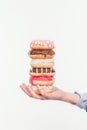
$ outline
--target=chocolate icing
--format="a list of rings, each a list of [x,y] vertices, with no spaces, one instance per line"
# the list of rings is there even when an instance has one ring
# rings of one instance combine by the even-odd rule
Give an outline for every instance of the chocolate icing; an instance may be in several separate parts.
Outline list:
[[[36,68],[33,68],[33,72],[36,72]]]
[[[46,68],[43,68],[43,73],[46,73]]]
[[[29,71],[31,72],[38,73],[42,73],[40,72],[45,73],[54,73],[56,71],[52,68],[31,68],[33,69]]]
[[[51,49],[32,49],[34,50],[30,50],[29,54],[32,55],[42,55],[40,54],[45,55],[54,55],[56,53]]]

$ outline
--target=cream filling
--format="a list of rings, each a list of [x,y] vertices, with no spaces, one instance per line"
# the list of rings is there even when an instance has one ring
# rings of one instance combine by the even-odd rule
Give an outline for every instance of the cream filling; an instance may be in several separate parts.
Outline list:
[[[50,63],[54,62],[54,59],[32,59],[31,61],[31,65],[39,65],[37,64],[42,65],[48,65]]]

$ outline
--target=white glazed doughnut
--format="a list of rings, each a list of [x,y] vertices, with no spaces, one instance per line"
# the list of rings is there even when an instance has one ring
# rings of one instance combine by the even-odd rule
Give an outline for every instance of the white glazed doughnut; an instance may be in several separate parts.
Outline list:
[[[42,90],[43,88],[45,91],[45,92],[49,93],[53,92],[54,88],[53,86],[40,86]],[[31,88],[36,94],[40,94],[40,92],[36,86],[31,86]]]
[[[31,62],[31,66],[35,68],[36,66],[36,68],[39,67],[44,67],[42,68],[46,67],[51,68],[54,66],[54,60],[52,59],[32,59]]]

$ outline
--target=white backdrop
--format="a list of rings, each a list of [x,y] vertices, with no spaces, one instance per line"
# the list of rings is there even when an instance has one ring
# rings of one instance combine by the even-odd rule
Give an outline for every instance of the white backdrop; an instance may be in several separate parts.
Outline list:
[[[86,0],[4,0],[0,2],[0,130],[43,130],[59,130],[57,129],[64,130],[78,130],[76,129],[83,130],[87,130],[87,113],[83,110],[82,110],[77,107],[67,103],[58,101],[42,101],[30,98],[23,93],[19,87],[22,82],[28,83],[30,65],[29,67],[29,58],[27,54],[29,50],[29,45],[32,40],[37,39],[41,39],[54,40],[56,48],[55,49],[56,53],[55,58],[55,63],[56,75],[55,79],[56,81],[55,85],[63,90],[72,92],[76,91],[83,92],[87,92],[87,4]]]

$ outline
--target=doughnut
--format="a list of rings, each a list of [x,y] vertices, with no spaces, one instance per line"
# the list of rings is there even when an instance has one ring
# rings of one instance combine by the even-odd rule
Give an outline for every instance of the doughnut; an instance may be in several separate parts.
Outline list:
[[[54,47],[54,42],[49,40],[35,40],[31,42],[30,45],[31,49],[53,49]]]
[[[54,77],[52,76],[31,76],[29,80],[29,82],[33,85],[37,86],[38,85],[42,86],[46,86],[50,85],[51,87],[54,83]]]
[[[52,68],[54,65],[54,60],[52,59],[32,59],[30,64],[32,64],[30,65],[34,68],[42,68],[40,67],[45,68],[43,67],[48,68]]]
[[[30,58],[35,59],[50,59],[54,57],[54,55],[30,55],[29,54]]]
[[[46,59],[44,58],[49,59],[50,59],[54,57],[55,53],[52,49],[32,49],[34,50],[30,50],[28,54],[30,57],[30,58],[35,59]]]
[[[29,55],[54,55],[56,53],[51,49],[33,49],[29,51]]]
[[[45,90],[45,92],[49,93],[53,92],[53,88],[55,87],[52,86],[39,86]],[[40,92],[36,86],[31,86],[32,90],[37,94],[40,94]]]
[[[33,76],[54,76],[55,74],[55,72],[51,73],[38,73],[30,72],[30,75]]]
[[[30,70],[30,75],[33,76],[54,76],[55,74],[55,70],[52,68],[32,68],[32,70]]]
[[[33,84],[32,85],[38,86],[36,85],[44,86],[45,85],[46,86],[55,84],[54,83],[53,79],[52,81],[45,81],[33,80]]]

